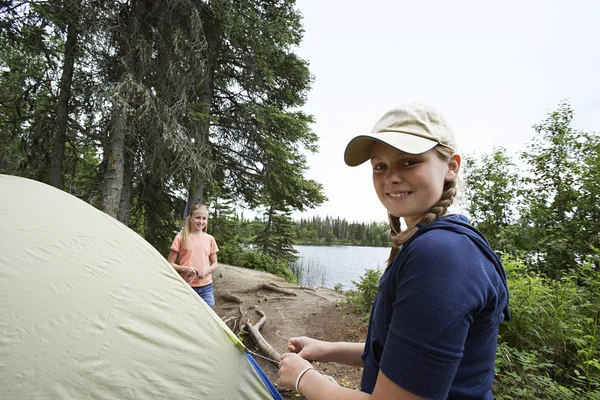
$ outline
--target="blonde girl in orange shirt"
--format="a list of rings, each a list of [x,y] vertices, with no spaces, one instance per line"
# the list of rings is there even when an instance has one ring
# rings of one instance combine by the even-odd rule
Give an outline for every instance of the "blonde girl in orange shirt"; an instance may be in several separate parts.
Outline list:
[[[168,261],[180,275],[201,297],[209,306],[214,307],[214,296],[212,284],[212,273],[218,266],[217,257],[218,247],[213,236],[207,233],[208,211],[207,207],[201,204],[195,204],[190,209],[189,215],[185,219],[183,231],[176,235],[171,246]]]

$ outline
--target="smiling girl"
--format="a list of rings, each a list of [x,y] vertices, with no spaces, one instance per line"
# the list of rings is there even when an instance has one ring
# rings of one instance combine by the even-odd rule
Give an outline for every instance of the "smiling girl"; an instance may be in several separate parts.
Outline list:
[[[212,285],[212,273],[218,266],[217,257],[216,253],[219,251],[214,237],[207,233],[208,209],[203,204],[195,204],[190,209],[189,215],[186,217],[183,232],[177,234],[172,243],[168,257],[168,261],[176,270],[192,287],[205,301],[209,306],[214,307],[214,295]],[[174,262],[179,261],[179,265]]]
[[[387,112],[377,123],[370,134],[358,136],[351,140],[345,151],[345,162],[350,166],[356,166],[370,160],[374,187],[380,202],[387,208],[393,245],[387,267],[380,280],[378,292],[371,313],[366,343],[331,343],[305,337],[291,338],[288,343],[290,353],[282,354],[277,384],[295,389],[309,399],[491,399],[498,331],[500,321],[510,319],[505,272],[500,261],[482,234],[472,227],[462,215],[447,214],[448,208],[454,201],[461,162],[454,135],[445,120],[432,108],[418,104],[410,104]],[[309,361],[336,362],[364,367],[360,391],[344,388],[329,381],[312,367]],[[401,231],[400,218],[405,220],[406,229]]]

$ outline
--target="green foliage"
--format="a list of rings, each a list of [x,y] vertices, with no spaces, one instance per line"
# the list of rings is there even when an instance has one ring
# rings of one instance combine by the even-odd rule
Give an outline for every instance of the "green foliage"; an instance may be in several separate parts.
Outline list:
[[[512,321],[501,325],[496,365],[496,382],[494,388],[496,398],[518,398],[529,399],[544,398],[553,399],[600,398],[600,273],[589,263],[585,263],[572,275],[553,280],[531,271],[522,263],[506,258],[504,264],[509,281]]]
[[[280,276],[290,282],[297,282],[297,278],[289,267],[289,263],[283,259],[277,259],[257,250],[253,249],[244,248],[239,244],[234,241],[231,241],[221,246],[218,255],[220,262],[237,266],[266,272]]]
[[[591,246],[597,246],[600,229],[600,209],[597,205],[600,199],[600,138],[596,135],[579,131],[572,126],[574,113],[569,104],[564,101],[539,124],[533,126],[537,135],[520,157],[524,167],[516,169],[516,164],[503,149],[496,149],[493,153],[483,155],[478,159],[468,157],[465,177],[468,212],[474,225],[485,234],[494,250],[521,258],[528,266],[545,275],[557,279],[581,265],[581,261],[591,254]]]
[[[179,225],[187,191],[193,200],[225,201],[234,197],[237,203],[275,213],[264,232],[230,232],[227,214],[214,220],[219,244],[237,235],[244,243],[255,237],[263,251],[275,258],[293,259],[287,212],[317,206],[326,199],[320,184],[304,177],[307,167],[305,153],[317,151],[317,136],[310,129],[313,118],[301,111],[312,79],[307,62],[294,53],[303,36],[301,17],[293,1],[194,2],[187,0],[144,2],[98,2],[6,2],[0,16],[0,172],[46,181],[51,170],[64,179],[64,189],[105,210],[133,228],[163,252]],[[59,104],[68,104],[68,127],[64,141],[65,163],[50,164],[54,139],[57,104],[61,90],[61,76],[65,69],[67,28],[77,21],[78,44],[69,98]],[[75,18],[73,4],[81,6],[81,19]]]
[[[240,237],[242,233],[242,222],[235,213],[230,200],[214,198],[206,203],[209,210],[209,219],[207,229],[208,233],[214,236],[217,244],[223,244],[231,242],[236,243],[241,242]]]
[[[505,252],[514,250],[514,235],[505,235],[505,231],[514,221],[515,210],[512,205],[518,182],[518,177],[515,171],[515,165],[504,149],[500,148],[495,150],[490,154],[485,154],[478,159],[471,157],[466,157],[466,165],[464,178],[466,194],[469,200],[468,205],[468,212],[472,217],[471,221],[487,238],[493,249]]]
[[[600,204],[600,137],[596,135],[589,135],[585,135],[586,141],[583,151],[583,161],[581,175],[580,195],[576,211],[573,218],[579,223],[578,241],[585,249],[585,253],[589,253],[589,249],[596,247],[600,247],[600,207],[597,206]]]
[[[352,282],[357,288],[346,291],[346,298],[353,311],[364,316],[367,319],[370,313],[378,291],[379,279],[381,278],[382,272],[376,269],[366,269],[365,274],[360,277],[358,282],[352,280]]]
[[[527,250],[533,257],[528,262],[538,270],[558,279],[560,275],[579,264],[577,259],[589,253],[589,245],[581,230],[582,226],[581,221],[577,217],[576,211],[581,203],[582,170],[586,145],[585,135],[571,126],[575,114],[567,102],[559,105],[558,109],[550,113],[544,121],[533,127],[538,135],[521,157],[528,164],[528,170],[523,178],[523,203],[521,207],[521,225],[527,234]]]
[[[301,41],[303,32],[300,14],[295,7],[295,0],[257,2],[247,1],[226,2],[220,1],[199,3],[208,47],[208,60],[206,71],[198,76],[207,89],[200,100],[203,104],[195,105],[211,115],[211,124],[205,135],[210,138],[213,162],[219,167],[210,178],[218,180],[222,186],[232,188],[237,198],[254,209],[262,205],[268,212],[275,211],[282,215],[291,210],[301,210],[321,204],[325,199],[321,185],[303,176],[307,168],[305,153],[316,151],[317,136],[309,128],[314,119],[300,110],[305,101],[312,80],[307,62],[292,51]]]
[[[286,260],[292,264],[298,257],[297,252],[292,245],[293,241],[292,232],[293,222],[289,212],[278,212],[272,207],[267,214],[267,219],[264,225],[264,229],[256,236],[253,242],[262,252],[274,258]]]

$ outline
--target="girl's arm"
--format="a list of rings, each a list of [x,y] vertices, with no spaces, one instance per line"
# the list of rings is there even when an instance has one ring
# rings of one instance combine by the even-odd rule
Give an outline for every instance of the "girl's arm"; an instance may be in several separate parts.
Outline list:
[[[197,275],[198,273],[196,269],[192,267],[188,266],[184,266],[178,265],[174,262],[177,260],[178,254],[178,253],[171,249],[167,259],[167,260],[176,271],[178,272],[187,274],[188,276]]]
[[[310,369],[303,374],[296,389],[308,400],[316,400],[338,398],[354,400],[362,399],[387,400],[391,399],[402,400],[426,400],[409,392],[397,385],[387,377],[380,371],[377,380],[372,396],[363,392],[342,387],[330,381],[314,369]],[[298,354],[288,353],[282,355],[278,375],[277,384],[291,389],[295,389],[296,382],[299,375],[303,370],[311,366],[309,362],[301,358]]]
[[[363,364],[361,356],[364,350],[365,343],[333,342],[322,341],[307,337],[298,337],[289,339],[288,344],[288,351],[297,353],[303,358],[310,361],[333,362],[349,365],[362,367]]]
[[[329,342],[328,351],[322,362],[334,362],[354,366],[363,367],[363,362],[361,356],[364,350],[365,343],[336,342]]]
[[[218,268],[217,254],[215,253],[214,253],[209,256],[209,257],[210,266],[209,264],[210,272],[212,272]]]

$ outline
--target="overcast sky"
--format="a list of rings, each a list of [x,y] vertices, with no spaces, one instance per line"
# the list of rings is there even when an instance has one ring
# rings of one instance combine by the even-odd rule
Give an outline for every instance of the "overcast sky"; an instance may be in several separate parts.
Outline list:
[[[386,220],[386,213],[372,189],[370,166],[364,164],[355,168],[347,167],[343,161],[343,152],[349,140],[356,135],[369,132],[381,115],[394,106],[415,101],[435,106],[455,129],[461,153],[480,154],[488,152],[496,145],[515,151],[523,150],[533,135],[532,125],[540,122],[565,99],[569,99],[576,114],[575,125],[587,131],[600,131],[600,1],[506,1],[500,2],[470,1],[435,1],[373,0],[369,1],[297,0],[297,7],[303,15],[305,37],[297,53],[308,61],[315,79],[304,110],[316,118],[313,129],[319,137],[319,153],[308,156],[308,177],[321,183],[329,201],[322,206],[294,217],[317,215],[341,216],[351,221]]]

